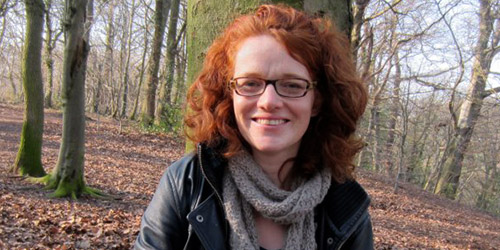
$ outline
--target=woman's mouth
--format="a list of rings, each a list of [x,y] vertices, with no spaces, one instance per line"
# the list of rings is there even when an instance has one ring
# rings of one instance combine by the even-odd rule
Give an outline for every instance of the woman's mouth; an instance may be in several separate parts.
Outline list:
[[[255,119],[251,119],[259,124],[266,125],[279,125],[284,123],[288,121],[284,119],[270,119],[254,118]]]

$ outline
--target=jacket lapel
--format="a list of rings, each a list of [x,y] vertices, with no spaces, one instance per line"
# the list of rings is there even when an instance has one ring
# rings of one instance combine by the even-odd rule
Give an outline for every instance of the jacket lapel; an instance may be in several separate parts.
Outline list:
[[[219,212],[218,203],[214,194],[212,194],[204,201],[194,210],[190,212],[187,216],[189,222],[199,239],[204,248],[208,250],[214,250],[225,249],[224,225],[225,221],[223,217]]]

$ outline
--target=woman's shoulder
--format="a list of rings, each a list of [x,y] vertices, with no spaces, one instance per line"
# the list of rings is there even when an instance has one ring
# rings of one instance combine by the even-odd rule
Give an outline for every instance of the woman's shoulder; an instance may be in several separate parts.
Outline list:
[[[322,204],[327,207],[327,211],[331,214],[336,215],[332,218],[335,225],[340,226],[354,217],[359,217],[367,213],[370,202],[370,197],[361,185],[357,181],[352,180],[341,183],[332,182],[331,186]]]
[[[189,153],[171,164],[167,167],[162,176],[160,181],[160,185],[165,182],[171,186],[176,187],[184,186],[187,184],[192,184],[192,181],[197,179],[202,178],[198,165],[198,158],[196,153]]]
[[[175,176],[180,175],[184,172],[190,170],[190,168],[194,167],[197,160],[196,153],[192,152],[185,155],[181,158],[177,160],[167,167],[166,171],[165,172],[166,174]]]
[[[342,199],[346,198],[364,200],[369,199],[367,192],[364,189],[356,180],[346,180],[345,182],[339,183],[336,182],[332,180],[332,182],[331,186],[327,195],[331,195]]]

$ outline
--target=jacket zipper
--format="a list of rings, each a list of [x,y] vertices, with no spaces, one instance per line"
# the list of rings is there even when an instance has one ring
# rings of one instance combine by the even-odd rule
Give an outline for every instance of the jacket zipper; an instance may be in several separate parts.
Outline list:
[[[208,184],[209,184],[214,191],[215,194],[220,204],[222,209],[224,209],[224,206],[223,201],[217,190],[211,181],[207,177],[205,170],[203,166],[201,145],[199,143],[197,147],[198,154],[198,158],[200,163],[200,167],[203,175]],[[227,223],[224,223],[225,235],[227,239],[228,234]],[[223,212],[224,220],[227,221],[225,212]]]

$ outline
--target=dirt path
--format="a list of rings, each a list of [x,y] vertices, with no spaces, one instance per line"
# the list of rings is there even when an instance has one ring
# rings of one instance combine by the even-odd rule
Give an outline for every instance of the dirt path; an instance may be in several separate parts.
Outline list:
[[[181,157],[183,148],[182,140],[163,135],[141,134],[125,127],[120,134],[118,121],[93,116],[87,121],[85,174],[87,183],[91,186],[120,197],[122,200],[97,200],[84,197],[75,202],[68,199],[47,199],[48,191],[42,190],[40,185],[31,184],[8,173],[9,167],[13,164],[17,150],[22,123],[23,107],[0,104],[0,204],[0,249],[130,249],[136,237],[142,213],[151,198],[162,172],[173,161]],[[366,172],[359,172],[359,180],[372,197],[371,212],[377,249],[500,249],[500,219],[426,193],[409,184],[403,185],[397,195],[392,193],[392,183],[384,177]],[[43,151],[43,164],[48,172],[56,164],[61,133],[61,113],[46,109]]]

